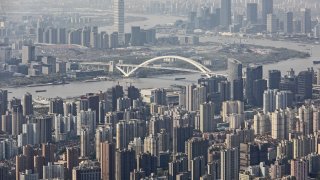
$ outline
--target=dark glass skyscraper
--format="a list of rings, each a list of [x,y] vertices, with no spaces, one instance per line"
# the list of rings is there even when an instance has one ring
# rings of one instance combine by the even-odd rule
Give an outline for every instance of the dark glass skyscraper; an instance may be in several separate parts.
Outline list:
[[[220,17],[220,25],[224,28],[228,28],[230,24],[231,26],[232,21],[231,16],[231,0],[221,0],[221,4]]]
[[[8,91],[6,90],[0,90],[0,113],[1,115],[5,115],[5,113],[8,107]]]
[[[263,79],[258,79],[260,80],[255,80],[253,84],[253,105],[255,106],[262,107],[263,103],[263,94],[264,92],[267,88],[267,80]]]
[[[301,10],[302,21],[301,22],[301,27],[302,33],[307,34],[311,33],[312,29],[311,13],[311,9],[310,9],[305,8]]]
[[[131,150],[129,150],[123,149],[125,150],[117,150],[115,154],[116,165],[115,170],[115,178],[118,180],[126,180],[130,179],[130,172],[134,170],[136,165],[135,151]]]
[[[284,14],[284,20],[283,18],[284,26],[283,24],[284,28],[284,33],[290,34],[293,33],[293,14],[292,12],[288,12]]]
[[[312,83],[313,73],[310,71],[303,71],[299,73],[297,77],[297,96],[299,96],[299,99],[304,100],[304,99],[308,99],[312,98]]]
[[[257,3],[248,3],[247,6],[247,22],[252,23],[250,24],[255,24],[257,23],[258,13],[258,7]]]
[[[242,68],[242,63],[239,61],[235,59],[228,59],[228,80],[230,83],[230,95],[232,100],[243,100],[243,87]]]
[[[281,72],[278,70],[269,70],[268,75],[268,85],[269,89],[279,89],[279,87],[281,79]]]
[[[140,97],[140,93],[139,89],[134,86],[131,86],[131,84],[128,88],[128,98],[130,98],[131,102],[131,106],[133,106],[133,100],[139,99]]]
[[[261,65],[257,66],[251,66],[247,67],[246,71],[245,96],[246,99],[248,104],[254,105],[254,93],[253,88],[255,80],[259,80],[262,79],[263,70]]]

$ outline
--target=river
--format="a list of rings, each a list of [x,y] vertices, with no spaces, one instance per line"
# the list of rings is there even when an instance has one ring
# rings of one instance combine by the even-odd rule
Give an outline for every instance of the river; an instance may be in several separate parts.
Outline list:
[[[85,94],[89,92],[94,92],[105,91],[109,88],[119,83],[125,87],[131,84],[139,88],[154,88],[169,87],[174,84],[181,85],[186,85],[192,83],[196,83],[197,79],[200,78],[200,74],[180,74],[176,75],[166,75],[149,78],[133,78],[121,79],[118,81],[105,81],[85,83],[83,82],[73,82],[69,84],[52,86],[34,87],[6,88],[10,93],[8,98],[16,97],[21,98],[24,93],[29,92],[35,96],[54,97],[58,96],[64,98],[77,96]],[[246,39],[242,39],[242,43],[266,46],[271,46],[279,48],[283,47],[286,48],[303,51],[307,51],[312,53],[312,57],[305,59],[292,59],[271,64],[264,65],[264,77],[267,77],[268,70],[275,69],[281,70],[284,75],[292,67],[297,73],[311,67],[315,69],[320,68],[320,66],[313,65],[312,61],[320,59],[320,45],[303,45],[299,43],[279,41],[275,41],[264,39],[252,39],[248,38]],[[161,17],[153,15],[143,15],[143,17],[148,17],[147,21],[136,22],[133,24],[145,28],[149,28],[159,24],[163,24],[172,23],[181,18],[168,16]],[[241,41],[237,38],[227,37],[208,37],[204,38],[201,38],[201,41],[222,42],[228,43],[239,42]],[[174,80],[177,77],[184,77],[187,79],[178,81]],[[132,24],[126,24],[126,31],[129,31]],[[112,27],[107,27],[99,28],[102,30],[111,30]],[[35,90],[47,90],[46,92],[40,93],[36,93]],[[219,74],[226,74],[226,71],[220,71]]]
[[[160,25],[171,24],[178,20],[184,20],[187,18],[183,17],[179,17],[175,16],[165,15],[160,16],[156,15],[134,14],[125,14],[127,15],[135,17],[142,17],[147,18],[147,19],[143,21],[139,21],[131,22],[125,24],[125,32],[131,32],[131,27],[134,26],[139,26],[143,29],[147,29],[155,27],[156,25]],[[108,25],[110,26],[99,27],[99,30],[108,32],[109,34],[115,31],[113,25]]]

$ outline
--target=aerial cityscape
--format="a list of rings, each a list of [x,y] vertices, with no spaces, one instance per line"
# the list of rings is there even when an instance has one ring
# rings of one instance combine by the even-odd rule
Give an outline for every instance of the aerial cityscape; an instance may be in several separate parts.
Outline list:
[[[320,180],[320,0],[53,0],[0,0],[0,180],[299,180]]]

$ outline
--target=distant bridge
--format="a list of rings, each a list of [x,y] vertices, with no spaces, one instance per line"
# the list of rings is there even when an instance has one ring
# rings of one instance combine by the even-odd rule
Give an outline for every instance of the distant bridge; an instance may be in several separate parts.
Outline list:
[[[159,57],[153,58],[142,63],[138,65],[126,64],[122,64],[120,63],[115,66],[124,76],[125,77],[129,77],[132,75],[141,68],[164,69],[169,70],[181,71],[186,72],[201,73],[207,76],[208,77],[210,77],[214,75],[219,75],[224,76],[226,75],[217,74],[213,73],[210,69],[199,63],[198,62],[191,59],[179,56],[161,56]],[[174,67],[170,67],[159,65],[152,65],[153,62],[159,61],[163,61],[164,60],[177,60],[185,62],[190,64],[197,68],[197,70],[191,69],[182,68]]]
[[[217,74],[213,72],[208,68],[196,61],[191,59],[179,56],[161,56],[159,57],[153,58],[142,63],[138,65],[136,64],[125,64],[120,61],[120,63],[116,64],[115,65],[113,61],[109,63],[95,62],[81,62],[80,65],[81,68],[90,70],[95,69],[103,70],[110,71],[108,72],[114,71],[115,68],[119,70],[123,75],[125,77],[129,77],[131,76],[141,68],[161,69],[166,70],[170,70],[186,72],[199,73],[206,75],[207,77],[216,76],[226,76],[222,74]],[[177,60],[185,62],[190,64],[194,66],[196,69],[191,69],[176,67],[172,67],[155,64],[152,63],[159,61],[163,61],[164,60]]]

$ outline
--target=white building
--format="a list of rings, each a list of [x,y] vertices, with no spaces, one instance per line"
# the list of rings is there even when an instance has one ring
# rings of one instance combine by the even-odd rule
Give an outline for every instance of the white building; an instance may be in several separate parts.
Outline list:
[[[276,90],[266,90],[263,95],[263,110],[265,114],[270,113],[268,112],[273,112],[278,109],[284,109],[292,105],[292,101],[293,97],[292,93],[289,91],[279,91],[275,89]]]
[[[94,134],[95,133],[96,125],[96,111],[92,111],[91,109],[88,109],[88,111],[84,111],[82,110],[78,113],[77,118],[77,135],[80,135],[81,128],[84,126],[88,127],[89,129],[90,134]]]
[[[44,180],[55,179],[63,180],[64,178],[64,166],[59,164],[53,164],[49,162],[47,166],[43,166],[43,178]]]
[[[232,114],[244,114],[244,103],[240,101],[226,101],[224,102],[223,102],[222,106],[222,110],[221,115],[223,119],[224,122],[228,122],[228,116]]]
[[[254,115],[254,127],[253,125],[254,133],[257,135],[263,135],[267,133],[270,133],[271,129],[271,127],[269,115],[265,114],[259,112],[258,114]]]

